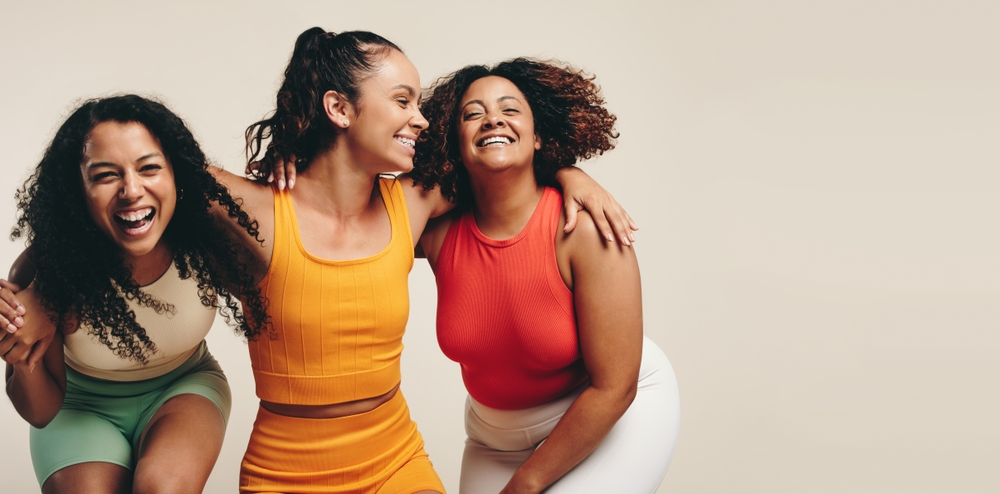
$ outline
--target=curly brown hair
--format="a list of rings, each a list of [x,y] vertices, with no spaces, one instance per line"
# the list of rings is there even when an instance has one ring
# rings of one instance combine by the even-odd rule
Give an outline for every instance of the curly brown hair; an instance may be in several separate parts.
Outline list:
[[[502,62],[493,67],[482,65],[470,65],[437,80],[426,92],[421,111],[430,124],[418,139],[413,171],[409,172],[415,183],[427,189],[440,186],[443,195],[461,207],[471,202],[472,194],[467,171],[461,161],[458,125],[461,100],[469,86],[478,79],[489,76],[499,76],[511,81],[524,95],[533,113],[535,132],[542,142],[541,149],[535,155],[533,164],[536,179],[540,184],[555,185],[555,173],[559,170],[613,149],[619,134],[613,129],[617,118],[604,107],[604,99],[592,76],[558,61],[541,61],[522,57]]]
[[[315,27],[302,32],[297,39],[277,95],[276,109],[270,117],[254,123],[247,128],[245,134],[248,165],[245,173],[258,182],[267,180],[277,157],[289,163],[294,157],[298,173],[304,172],[313,158],[331,144],[338,130],[328,122],[323,107],[323,95],[330,90],[338,92],[350,102],[357,104],[360,83],[376,69],[379,63],[392,50],[403,52],[397,45],[379,35],[365,31],[351,31],[338,34]],[[262,155],[259,165],[249,165]],[[262,142],[271,139],[265,150]]]
[[[241,259],[242,248],[225,234],[226,228],[215,220],[210,211],[214,203],[251,236],[261,242],[257,224],[208,170],[209,162],[183,120],[160,103],[134,94],[85,101],[60,127],[33,174],[16,194],[18,216],[10,236],[12,240],[24,238],[29,249],[27,254],[37,269],[33,282],[51,319],[64,321],[68,314],[76,314],[80,323],[90,325],[93,334],[119,357],[145,363],[155,348],[126,302],[131,300],[163,314],[171,308],[142,290],[133,280],[132,271],[120,248],[96,226],[86,207],[80,165],[91,130],[102,122],[139,122],[155,137],[173,168],[176,187],[182,195],[162,237],[171,252],[181,279],[195,277],[202,305],[218,308],[227,323],[235,321],[239,332],[251,339],[269,330],[266,302]]]

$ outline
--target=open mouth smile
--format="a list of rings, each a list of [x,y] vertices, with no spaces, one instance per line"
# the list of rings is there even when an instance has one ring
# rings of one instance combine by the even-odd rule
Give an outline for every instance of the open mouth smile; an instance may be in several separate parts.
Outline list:
[[[477,147],[501,146],[504,145],[511,144],[515,141],[511,138],[506,136],[492,136],[484,138],[476,143]]]
[[[152,207],[146,207],[136,210],[122,211],[115,213],[114,218],[117,225],[128,235],[140,235],[148,231],[151,227],[156,210]]]

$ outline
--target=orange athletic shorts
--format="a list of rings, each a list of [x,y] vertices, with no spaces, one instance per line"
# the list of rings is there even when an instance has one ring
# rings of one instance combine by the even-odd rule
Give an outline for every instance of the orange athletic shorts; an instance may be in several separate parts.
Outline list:
[[[408,494],[423,490],[446,492],[423,447],[423,440],[410,416],[401,391],[397,391],[393,398],[371,411],[356,415],[333,418],[302,418],[279,415],[260,407],[241,467],[240,493],[347,493]]]

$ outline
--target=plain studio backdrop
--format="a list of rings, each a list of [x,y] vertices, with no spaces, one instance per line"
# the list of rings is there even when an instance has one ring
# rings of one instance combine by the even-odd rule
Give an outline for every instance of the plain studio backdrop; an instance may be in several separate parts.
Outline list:
[[[682,404],[681,434],[671,466],[659,493],[1000,493],[1000,223],[1000,7],[993,1],[770,0],[485,2],[286,1],[57,2],[4,0],[0,9],[0,170],[0,229],[6,232],[16,218],[13,197],[70,110],[83,99],[127,92],[157,97],[186,120],[210,158],[231,171],[243,170],[243,129],[273,108],[277,86],[297,35],[307,28],[375,31],[400,45],[420,71],[423,86],[460,67],[523,55],[562,59],[595,74],[619,123],[619,147],[583,167],[618,197],[640,226],[636,247],[642,272],[645,330],[666,352],[678,375]],[[458,365],[444,358],[435,343],[435,291],[431,271],[418,259],[410,279],[412,309],[405,344],[402,385],[435,466],[451,492],[456,492],[463,441],[463,390]],[[210,346],[231,380],[235,405],[223,449],[206,492],[236,492],[239,467],[257,408],[245,343],[220,321],[209,335]],[[28,453],[28,427],[4,398],[0,402],[0,492],[38,492]],[[7,266],[24,246],[3,241],[0,262]]]

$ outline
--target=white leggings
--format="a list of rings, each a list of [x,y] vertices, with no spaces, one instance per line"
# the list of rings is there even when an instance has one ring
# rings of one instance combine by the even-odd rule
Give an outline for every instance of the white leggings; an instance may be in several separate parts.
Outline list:
[[[665,475],[677,440],[680,414],[678,388],[673,370],[667,358],[655,343],[645,337],[636,398],[597,448],[584,460],[544,491],[548,494],[589,493],[654,493]],[[468,397],[466,404],[466,431],[468,436],[464,453],[460,481],[460,494],[496,494],[504,487],[517,469],[549,435],[564,413],[586,387],[587,383],[553,402],[522,410],[500,410],[487,407]]]

